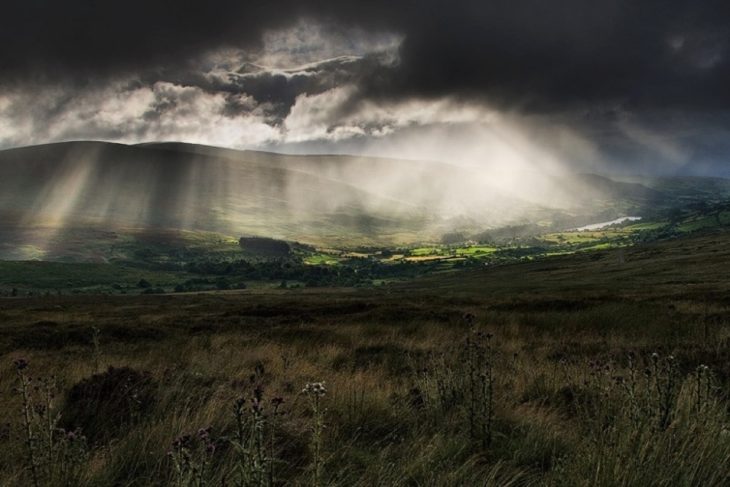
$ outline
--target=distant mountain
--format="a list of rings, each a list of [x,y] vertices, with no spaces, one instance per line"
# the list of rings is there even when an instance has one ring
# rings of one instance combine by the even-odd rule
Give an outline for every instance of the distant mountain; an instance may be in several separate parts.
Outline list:
[[[723,201],[730,198],[730,179],[715,177],[678,176],[670,177],[657,177],[635,176],[619,178],[619,181],[638,184],[651,189],[670,198],[673,203],[680,204],[681,202],[703,200],[710,202]]]
[[[122,227],[195,229],[235,234],[257,234],[291,239],[318,240],[353,235],[372,240],[398,240],[402,235],[426,236],[448,222],[451,217],[470,214],[481,220],[505,221],[507,209],[514,212],[529,205],[496,190],[482,187],[462,169],[444,164],[348,156],[294,156],[251,151],[241,151],[178,143],[127,145],[98,142],[67,142],[0,151],[0,210],[6,231],[11,225],[61,227],[92,224],[110,228]]]
[[[385,196],[373,194],[344,182],[298,170],[277,162],[276,155],[209,149],[203,153],[172,146],[132,146],[95,142],[73,142],[0,151],[0,211],[26,225],[64,226],[69,224],[88,223],[111,226],[150,227],[275,234],[288,237],[318,231],[349,231],[357,228],[326,228],[319,222],[336,219],[339,214],[353,215],[368,214],[386,223],[393,216],[418,218],[416,207]]]
[[[616,181],[607,177],[594,174],[579,174],[574,177],[577,187],[586,187],[591,188],[591,197],[595,199],[601,199],[607,202],[615,202],[623,200],[635,205],[656,204],[666,201],[669,197],[668,195],[639,183]]]

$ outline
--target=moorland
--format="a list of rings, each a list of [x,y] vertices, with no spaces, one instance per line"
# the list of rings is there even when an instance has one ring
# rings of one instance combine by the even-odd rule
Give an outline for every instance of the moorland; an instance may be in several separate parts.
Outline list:
[[[669,240],[424,275],[376,287],[257,288],[157,295],[42,295],[8,298],[0,302],[1,349],[0,399],[5,418],[2,433],[2,484],[11,485],[724,485],[730,474],[730,435],[728,424],[730,313],[728,269],[730,233],[716,229]]]

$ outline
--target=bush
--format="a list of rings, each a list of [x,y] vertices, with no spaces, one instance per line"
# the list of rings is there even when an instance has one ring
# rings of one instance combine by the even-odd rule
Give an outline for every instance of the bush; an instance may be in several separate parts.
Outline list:
[[[164,294],[165,290],[164,289],[159,287],[155,288],[147,288],[141,293],[144,294]]]
[[[101,443],[119,435],[125,426],[142,418],[150,412],[154,406],[156,383],[147,371],[138,371],[128,367],[116,368],[110,367],[106,372],[95,374],[74,385],[68,393],[61,415],[63,426],[68,430],[80,428],[91,443]]]

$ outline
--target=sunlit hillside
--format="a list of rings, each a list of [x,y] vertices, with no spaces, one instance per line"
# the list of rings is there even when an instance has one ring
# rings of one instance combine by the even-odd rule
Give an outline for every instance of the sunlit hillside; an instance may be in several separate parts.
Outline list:
[[[490,179],[490,172],[444,163],[349,156],[305,156],[234,150],[186,144],[148,144],[132,146],[97,142],[71,142],[0,151],[0,212],[5,258],[51,258],[77,249],[82,241],[106,240],[110,232],[125,235],[149,230],[208,231],[230,236],[261,235],[331,247],[351,247],[357,245],[397,245],[438,241],[446,234],[460,232],[470,235],[506,226],[526,223],[550,230],[560,230],[645,212],[702,197],[720,185],[727,191],[726,181],[697,178],[689,183],[646,180],[621,182],[593,174],[524,174],[519,188],[505,187]],[[108,248],[103,256],[112,256]]]

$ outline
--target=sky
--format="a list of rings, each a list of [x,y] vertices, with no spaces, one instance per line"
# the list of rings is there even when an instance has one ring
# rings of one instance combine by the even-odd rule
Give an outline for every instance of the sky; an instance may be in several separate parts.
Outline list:
[[[730,3],[725,0],[449,0],[205,1],[130,0],[123,2],[12,0],[3,3],[0,21],[0,148],[82,139],[135,143],[164,140],[295,153],[351,153],[434,160],[469,166],[491,164],[528,169],[635,174],[685,174],[730,176]]]

